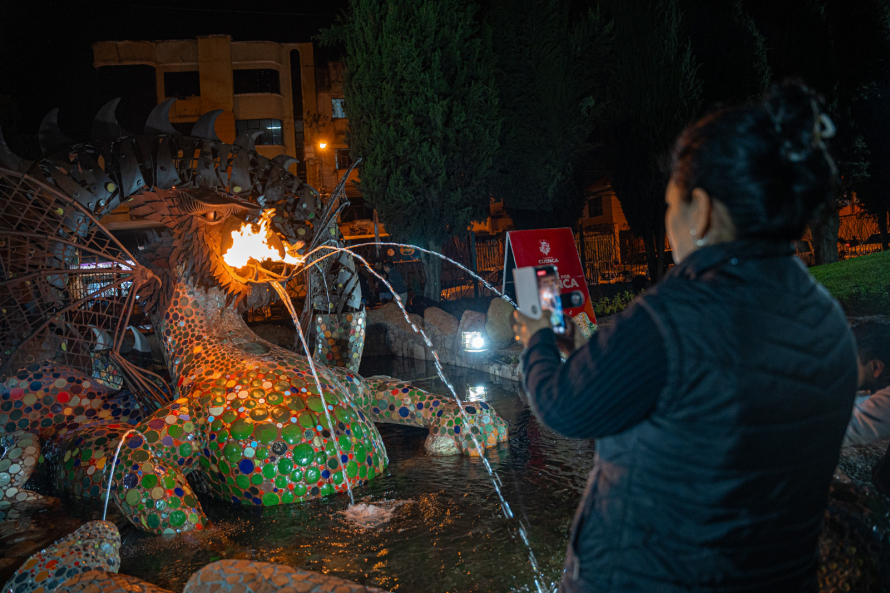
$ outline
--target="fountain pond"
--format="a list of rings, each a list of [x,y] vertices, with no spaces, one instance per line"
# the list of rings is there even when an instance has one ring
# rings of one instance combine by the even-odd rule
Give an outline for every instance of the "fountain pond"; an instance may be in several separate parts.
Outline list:
[[[391,461],[386,473],[355,492],[357,506],[349,508],[346,496],[334,496],[305,503],[264,508],[233,507],[204,496],[201,501],[211,522],[206,530],[169,537],[138,532],[112,505],[108,518],[119,526],[122,540],[120,572],[174,591],[181,590],[190,575],[208,563],[225,558],[274,562],[338,576],[393,591],[458,592],[535,591],[526,549],[505,517],[481,460],[470,456],[430,457],[423,450],[427,429],[381,424],[380,431]],[[445,372],[464,400],[486,400],[510,426],[510,442],[488,451],[489,460],[503,482],[502,490],[514,513],[529,526],[529,541],[548,584],[557,582],[561,574],[570,522],[594,460],[594,442],[565,439],[542,426],[532,414],[518,383],[468,369],[446,366]],[[875,456],[875,449],[846,450],[840,466],[849,470],[835,481],[821,547],[820,587],[822,591],[887,591],[890,584],[890,522],[887,499],[873,493],[856,473],[853,458]],[[0,525],[0,582],[4,582],[29,555],[90,520],[102,518],[102,503],[98,501],[68,500],[59,507],[33,511]],[[394,358],[367,358],[360,368],[364,376],[383,374],[408,379],[421,388],[441,393],[444,389],[431,362]]]
[[[467,456],[429,457],[423,449],[428,430],[394,425],[378,425],[391,461],[386,473],[355,492],[356,505],[374,503],[378,507],[372,518],[347,508],[348,500],[344,495],[264,509],[237,507],[202,496],[201,502],[211,522],[207,529],[171,538],[139,532],[110,505],[107,518],[118,525],[122,539],[120,572],[172,590],[181,590],[190,575],[211,561],[228,558],[275,562],[342,577],[394,591],[534,591],[533,574],[525,547],[501,511],[499,499],[479,458]],[[530,525],[530,543],[548,583],[557,581],[561,573],[569,524],[593,463],[593,442],[564,439],[539,425],[525,402],[518,383],[468,369],[448,367],[444,370],[462,398],[488,402],[510,425],[510,442],[488,451],[488,458],[503,482],[502,490],[514,513]],[[7,579],[27,556],[87,522],[102,517],[102,502],[70,500],[58,507],[28,514],[0,533],[0,583]],[[445,392],[432,362],[405,359],[371,358],[362,361],[362,375],[390,375],[410,380],[420,388]]]

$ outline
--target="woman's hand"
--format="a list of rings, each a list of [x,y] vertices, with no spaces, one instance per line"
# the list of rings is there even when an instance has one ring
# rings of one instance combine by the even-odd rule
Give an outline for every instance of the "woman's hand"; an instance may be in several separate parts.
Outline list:
[[[526,347],[532,336],[540,330],[546,328],[552,328],[550,311],[544,310],[540,319],[534,319],[523,314],[516,309],[513,314],[513,329],[517,339]],[[565,317],[566,330],[565,334],[556,334],[558,348],[566,358],[573,352],[586,344],[587,340],[569,316]]]
[[[513,330],[517,340],[521,342],[523,347],[527,347],[528,343],[533,335],[543,328],[552,328],[549,311],[543,311],[540,319],[534,319],[521,313],[518,309],[513,311]]]

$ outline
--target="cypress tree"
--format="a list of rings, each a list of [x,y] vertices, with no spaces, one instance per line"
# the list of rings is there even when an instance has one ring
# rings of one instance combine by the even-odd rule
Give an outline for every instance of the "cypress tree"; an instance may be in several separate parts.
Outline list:
[[[868,147],[869,166],[866,174],[856,185],[856,192],[860,206],[877,221],[882,251],[890,250],[890,232],[888,232],[888,215],[890,215],[890,153],[890,81],[883,81],[864,97],[854,103],[853,111]]]
[[[361,190],[372,207],[376,208],[387,232],[397,241],[414,243],[438,252],[451,236],[464,236],[472,221],[486,218],[489,204],[488,178],[497,146],[500,126],[490,34],[480,29],[475,17],[476,7],[465,0],[353,0],[342,22],[320,35],[322,43],[344,43],[346,52],[344,95],[349,124],[347,139],[352,157],[364,159],[360,166]],[[439,301],[441,289],[441,259],[422,256],[426,278],[425,297]]]
[[[613,97],[603,115],[603,133],[614,190],[633,233],[644,240],[650,277],[654,282],[665,268],[665,208],[664,195],[669,175],[670,153],[677,135],[701,109],[702,84],[689,41],[681,33],[681,15],[675,0],[606,0],[615,27],[610,92]]]
[[[517,228],[537,228],[576,225],[583,205],[582,189],[584,165],[593,160],[591,136],[596,119],[602,110],[602,86],[611,27],[597,10],[579,17],[572,14],[570,0],[497,0],[493,6],[491,18],[503,123],[492,183],[492,193],[495,199],[502,199]]]
[[[759,99],[771,83],[771,72],[767,58],[766,42],[750,15],[745,12],[741,0],[717,2],[701,2],[697,0],[678,0],[678,6],[682,14],[682,37],[689,39],[692,51],[699,65],[699,75],[702,81],[702,107],[707,110],[718,104],[735,104]]]

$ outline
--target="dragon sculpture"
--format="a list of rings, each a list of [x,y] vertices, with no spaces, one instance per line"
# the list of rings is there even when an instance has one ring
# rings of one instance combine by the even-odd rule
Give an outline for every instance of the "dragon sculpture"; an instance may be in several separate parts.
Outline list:
[[[336,223],[342,190],[327,200],[287,171],[291,158],[267,159],[253,150],[256,134],[240,136],[232,146],[217,139],[212,127],[218,111],[201,116],[189,136],[178,133],[169,122],[170,99],[152,110],[142,135],[127,134],[115,121],[116,99],[100,110],[93,127],[93,143],[73,143],[58,130],[56,111],[44,118],[39,137],[44,157],[33,163],[16,158],[0,139],[0,498],[0,515],[45,499],[23,486],[44,457],[57,492],[82,497],[100,497],[111,483],[111,496],[129,521],[147,532],[173,533],[202,528],[208,523],[192,486],[199,485],[215,497],[235,503],[267,506],[301,501],[357,487],[383,472],[388,460],[375,421],[429,427],[426,449],[433,454],[473,454],[507,439],[507,426],[487,404],[458,403],[391,378],[365,379],[356,373],[363,332],[353,261],[344,252],[325,257],[341,244]],[[267,303],[278,294],[259,279],[276,277],[284,263],[251,263],[236,270],[223,259],[235,230],[269,224],[268,243],[277,249],[278,261],[301,260],[306,294],[301,324],[315,315],[318,362],[260,339],[244,323],[241,312]],[[129,361],[121,352],[135,308],[145,311],[161,344],[172,385]],[[99,220],[125,202],[134,215],[155,221],[164,230],[134,256],[103,227]],[[343,349],[333,348],[342,337]]]

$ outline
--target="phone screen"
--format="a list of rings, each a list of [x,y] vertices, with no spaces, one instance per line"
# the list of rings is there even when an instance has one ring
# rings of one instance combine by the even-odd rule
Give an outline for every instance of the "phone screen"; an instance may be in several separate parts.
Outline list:
[[[554,266],[540,266],[536,271],[539,299],[541,307],[550,311],[553,330],[556,333],[565,333],[566,329],[560,296],[561,292],[557,270]]]

